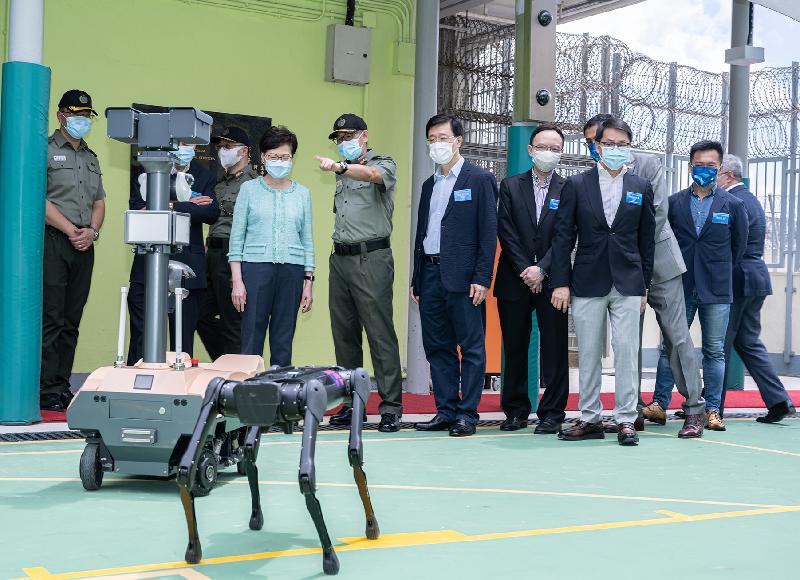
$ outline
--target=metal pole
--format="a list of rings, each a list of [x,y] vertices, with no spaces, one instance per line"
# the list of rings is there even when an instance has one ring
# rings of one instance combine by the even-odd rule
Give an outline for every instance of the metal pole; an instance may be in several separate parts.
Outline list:
[[[749,66],[735,65],[730,65],[730,110],[728,148],[729,152],[740,157],[743,164],[743,176],[747,176],[748,154],[749,95],[750,91]],[[738,47],[747,45],[750,25],[750,3],[746,0],[733,0],[732,11],[731,46]]]
[[[601,76],[602,80],[601,113],[610,114],[610,94],[609,90],[610,84],[610,60],[611,56],[609,43],[604,38],[601,55]]]
[[[182,338],[182,303],[186,295],[188,295],[188,290],[181,288],[175,288],[175,357],[174,370],[184,370],[185,366],[182,359],[182,351],[183,347]]]
[[[728,150],[728,129],[729,107],[729,93],[730,77],[729,73],[725,72],[721,76],[721,91],[722,95],[721,100],[721,128],[720,141],[724,150]]]
[[[410,256],[413,261],[417,222],[417,218],[422,184],[434,172],[434,165],[429,156],[425,141],[425,126],[429,118],[437,113],[438,54],[439,50],[439,1],[417,1],[416,6],[416,43],[415,66],[413,141],[412,154],[412,187],[410,241]],[[412,393],[430,393],[430,374],[422,343],[422,336],[418,306],[409,299],[407,323],[407,374],[406,391]]]
[[[0,212],[3,217],[3,226],[0,230],[0,303],[0,339],[6,359],[11,362],[4,370],[3,383],[0,387],[0,424],[27,424],[40,421],[39,396],[42,337],[42,285],[45,201],[46,194],[48,118],[50,86],[50,69],[42,65],[43,0],[10,0],[9,13],[7,62],[2,65],[2,93],[0,135]]]
[[[8,61],[26,62],[38,64],[42,64],[43,35],[44,0],[11,0],[9,14],[8,37]]]
[[[783,358],[785,364],[790,364],[792,355],[792,323],[794,288],[794,259],[795,251],[793,239],[796,231],[796,214],[798,187],[798,109],[800,105],[800,63],[794,61],[792,65],[792,75],[791,96],[792,108],[790,132],[790,147],[789,170],[788,187],[783,190],[788,193],[789,216],[787,225],[786,258],[786,281],[785,326]]]
[[[680,177],[677,172],[677,168],[673,167],[673,158],[675,150],[675,130],[676,118],[677,96],[677,63],[673,62],[669,65],[668,91],[667,122],[665,144],[665,165],[670,171],[671,186],[669,190],[672,192],[678,191]]]
[[[611,77],[610,98],[610,104],[611,114],[616,117],[620,117],[620,84],[621,62],[621,55],[615,52],[612,57]]]
[[[121,290],[118,335],[117,355],[115,363],[115,368],[120,368],[125,366],[124,352],[125,342],[126,315],[127,313],[127,303],[128,287],[122,287]]]
[[[580,105],[579,120],[581,127],[585,124],[588,119],[588,95],[586,87],[588,86],[588,82],[589,41],[589,33],[584,33],[582,38],[581,49],[581,76]]]
[[[145,314],[144,351],[143,362],[148,363],[166,363],[167,298],[168,284],[167,276],[169,256],[171,249],[169,245],[155,245],[145,258]],[[170,183],[170,175],[173,163],[169,153],[165,151],[144,151],[139,154],[139,160],[147,173],[147,210],[152,211],[165,211],[169,209]]]

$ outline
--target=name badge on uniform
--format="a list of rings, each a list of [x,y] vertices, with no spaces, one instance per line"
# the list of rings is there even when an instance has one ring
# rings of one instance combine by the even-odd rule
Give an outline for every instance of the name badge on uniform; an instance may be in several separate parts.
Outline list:
[[[456,202],[471,201],[472,197],[471,196],[471,189],[464,189],[458,190],[453,193],[455,203]]]
[[[712,213],[712,223],[728,225],[729,223],[729,213]]]
[[[638,205],[642,205],[642,194],[638,192],[629,192],[626,196],[626,202],[630,204]]]
[[[558,210],[560,202],[560,200],[558,199],[551,199],[548,208],[551,210]]]
[[[53,158],[54,161],[65,161],[67,160],[66,156],[62,155],[54,155]]]

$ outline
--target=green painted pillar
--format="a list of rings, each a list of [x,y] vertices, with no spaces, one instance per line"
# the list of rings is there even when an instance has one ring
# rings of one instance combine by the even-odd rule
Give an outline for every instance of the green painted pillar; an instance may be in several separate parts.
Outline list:
[[[508,130],[507,176],[515,175],[531,169],[532,165],[531,160],[527,152],[527,148],[531,135],[538,123],[534,122],[514,122]],[[528,390],[533,412],[538,407],[539,386],[539,340],[538,325],[535,311],[532,317],[532,329],[529,347],[528,364]]]
[[[0,342],[5,363],[0,391],[0,424],[27,424],[41,420],[39,412],[39,381],[41,354],[42,277],[50,76],[50,69],[40,64],[17,61],[3,63],[0,129],[0,213],[2,220],[0,231],[0,311]]]

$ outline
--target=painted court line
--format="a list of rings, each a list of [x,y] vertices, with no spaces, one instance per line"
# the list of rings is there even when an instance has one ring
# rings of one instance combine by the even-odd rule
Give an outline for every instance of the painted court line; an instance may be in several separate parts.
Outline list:
[[[699,438],[689,439],[694,442],[718,445],[751,450],[789,456],[800,457],[800,453],[773,449],[747,445],[706,439],[707,438]],[[643,431],[642,434],[646,435],[673,438],[677,438],[677,436],[668,434]]]
[[[673,512],[661,513],[665,517],[591,524],[467,535],[453,530],[391,534],[386,534],[373,541],[360,537],[340,538],[341,545],[336,546],[337,552],[356,551],[372,549],[404,548],[421,546],[486,541],[616,529],[696,522],[794,512],[800,512],[800,505],[773,508],[733,511],[694,515],[681,514]],[[25,575],[21,580],[76,580],[82,578],[96,578],[114,575],[173,570],[191,568],[184,562],[169,562],[158,564],[151,564],[63,573],[50,573],[45,567],[23,568]],[[204,559],[196,567],[256,561],[275,558],[300,556],[321,553],[321,548],[301,548],[286,550],[217,557]]]
[[[771,504],[732,502],[709,500],[616,495],[589,493],[497,488],[479,488],[407,485],[393,484],[379,484],[371,483],[369,489],[379,489],[403,491],[421,491],[494,494],[525,495],[597,499],[665,503],[674,503],[734,507],[765,508],[780,508],[793,507],[779,504]],[[79,482],[80,478],[72,477],[0,477],[0,482],[51,482],[55,483],[70,482]],[[173,481],[157,479],[117,478],[105,479],[104,484],[135,482],[162,483],[174,484]],[[297,487],[298,483],[294,481],[280,481],[260,480],[258,485],[286,487]],[[317,488],[358,488],[355,484],[349,483],[317,482]],[[221,485],[248,485],[247,480],[219,480]]]

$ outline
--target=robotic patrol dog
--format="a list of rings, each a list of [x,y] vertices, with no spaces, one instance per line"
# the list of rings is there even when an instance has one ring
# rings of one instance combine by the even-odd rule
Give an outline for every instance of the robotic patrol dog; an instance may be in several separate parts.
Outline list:
[[[337,574],[340,566],[317,499],[314,458],[317,432],[325,412],[350,397],[354,408],[347,454],[366,516],[366,538],[378,539],[379,533],[363,469],[362,416],[370,390],[370,376],[362,369],[348,370],[335,367],[293,367],[265,369],[261,356],[225,355],[208,365],[189,361],[181,346],[182,301],[189,292],[182,287],[182,278],[195,276],[184,264],[169,261],[169,254],[189,244],[190,215],[169,210],[170,178],[178,143],[203,144],[210,142],[211,117],[195,108],[173,108],[164,113],[144,113],[131,108],[107,108],[108,137],[141,148],[137,158],[147,173],[147,210],[125,212],[125,241],[146,257],[144,357],[130,368],[123,363],[126,289],[122,289],[117,359],[113,367],[98,368],[88,378],[68,409],[68,426],[84,433],[87,443],[80,461],[80,476],[85,490],[99,490],[105,472],[167,477],[176,475],[188,529],[187,563],[196,564],[202,559],[194,499],[211,493],[220,467],[236,465],[240,474],[247,474],[252,500],[249,528],[260,531],[263,523],[256,462],[261,434],[276,426],[291,434],[295,421],[304,421],[298,483],[322,545],[324,573]],[[175,352],[166,352],[167,310],[175,309]]]

